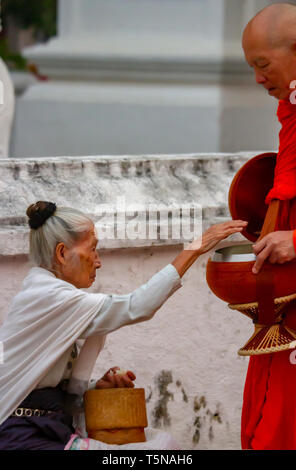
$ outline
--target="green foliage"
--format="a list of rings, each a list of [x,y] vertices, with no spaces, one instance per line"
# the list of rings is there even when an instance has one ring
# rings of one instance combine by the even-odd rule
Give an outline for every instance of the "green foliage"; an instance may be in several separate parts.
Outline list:
[[[5,23],[8,16],[13,18],[14,20],[20,27],[25,28],[34,27],[35,32],[42,31],[47,38],[56,34],[56,20],[57,0],[2,0],[1,5],[3,23],[5,29]]]
[[[22,70],[26,69],[27,63],[26,59],[20,54],[16,52],[11,52],[8,47],[5,39],[1,37],[0,42],[0,57],[5,61],[9,68],[12,68]]]
[[[0,41],[0,57],[6,62],[9,67],[9,68],[13,68],[22,70],[26,69],[27,62],[26,60],[21,54],[17,53],[11,52],[8,47],[5,38],[1,38]]]
[[[10,50],[5,32],[8,18],[11,18],[16,25],[21,29],[33,28],[35,36],[39,39],[45,40],[52,36],[56,35],[56,20],[57,0],[0,0],[1,4],[1,15],[3,28],[3,32],[0,37],[0,55],[10,68],[22,69],[26,69],[27,63],[26,59],[19,52]]]
[[[2,57],[5,61],[9,67],[13,67],[17,69],[25,69],[27,64],[27,63],[26,59],[19,54],[15,52],[10,51],[4,38],[0,38],[0,57]]]

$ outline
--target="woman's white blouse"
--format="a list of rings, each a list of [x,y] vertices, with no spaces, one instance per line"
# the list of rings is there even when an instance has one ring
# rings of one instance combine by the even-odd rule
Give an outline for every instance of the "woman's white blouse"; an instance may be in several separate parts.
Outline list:
[[[169,264],[157,273],[147,282],[129,294],[123,295],[106,295],[106,299],[94,319],[83,332],[79,339],[83,340],[93,335],[100,333],[104,335],[127,325],[149,320],[168,298],[178,289],[182,286],[182,281],[177,271],[173,265]],[[54,387],[62,381],[71,377],[73,366],[79,352],[78,344],[74,343],[60,358],[53,367],[37,386],[36,388],[50,387]]]

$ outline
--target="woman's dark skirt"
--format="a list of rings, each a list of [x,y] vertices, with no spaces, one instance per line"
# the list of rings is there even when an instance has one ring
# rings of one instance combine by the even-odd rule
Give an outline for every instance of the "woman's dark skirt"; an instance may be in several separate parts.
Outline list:
[[[75,431],[72,425],[72,417],[64,411],[66,394],[59,386],[53,388],[49,387],[40,389],[34,389],[18,407],[31,408],[35,409],[50,410],[55,412],[42,416],[33,416],[29,417],[25,416],[17,417],[12,416],[6,419],[0,426],[0,450],[63,450],[70,437]]]

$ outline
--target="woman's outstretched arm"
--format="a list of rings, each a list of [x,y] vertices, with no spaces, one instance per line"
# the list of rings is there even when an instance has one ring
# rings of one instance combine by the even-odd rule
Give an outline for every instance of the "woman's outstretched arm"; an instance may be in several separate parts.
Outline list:
[[[213,226],[202,235],[202,241],[198,240],[191,243],[188,248],[184,250],[176,257],[174,261],[166,266],[154,275],[144,284],[129,294],[123,295],[106,295],[106,299],[104,304],[98,312],[98,314],[86,329],[81,337],[84,339],[96,333],[106,334],[116,330],[125,325],[141,322],[150,319],[168,298],[178,289],[182,286],[181,278],[186,271],[200,255],[212,249],[219,241],[236,232],[240,232],[247,224],[241,221],[231,221],[225,223]],[[87,294],[94,297],[94,303],[96,300],[96,294]]]

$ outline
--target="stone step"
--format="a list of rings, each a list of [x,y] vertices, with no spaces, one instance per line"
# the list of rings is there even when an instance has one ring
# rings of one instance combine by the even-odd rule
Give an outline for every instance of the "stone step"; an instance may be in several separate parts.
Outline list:
[[[228,193],[231,182],[238,169],[250,158],[258,154],[253,152],[241,152],[236,154],[145,155],[131,156],[94,156],[17,159],[0,159],[0,254],[5,256],[27,254],[29,229],[25,212],[27,207],[38,200],[52,201],[59,205],[75,207],[89,215],[96,225],[100,240],[99,249],[109,249],[184,244],[209,226],[230,218],[228,207]]]

